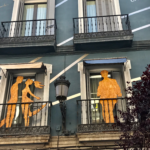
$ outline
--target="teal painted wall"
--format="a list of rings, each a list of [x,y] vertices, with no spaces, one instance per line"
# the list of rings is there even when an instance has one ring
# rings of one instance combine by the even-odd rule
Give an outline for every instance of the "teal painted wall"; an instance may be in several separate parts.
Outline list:
[[[56,10],[56,14],[55,17],[56,15],[57,27],[58,27],[56,36],[57,44],[61,43],[62,42],[67,39],[71,38],[73,35],[73,18],[74,18],[78,16],[78,11],[77,9],[78,5],[78,1],[76,0],[68,0],[68,1],[58,7],[56,7],[55,12]],[[66,45],[73,45],[73,41],[70,41],[65,44]],[[63,1],[61,0],[56,0],[56,5],[60,3],[61,2]]]
[[[13,5],[14,1],[12,0],[0,0],[0,22],[7,21],[11,21],[12,12],[13,8]]]
[[[57,33],[56,35],[57,43],[58,44],[69,38],[73,37],[73,18],[78,16],[78,0],[69,0],[60,6],[56,8]],[[131,78],[135,78],[140,76],[144,70],[146,65],[150,63],[150,59],[149,58],[150,54],[150,50],[144,50],[140,51],[116,52],[107,51],[107,53],[97,52],[98,53],[89,54],[85,59],[101,58],[120,57],[126,57],[131,60],[132,69],[131,70]],[[52,64],[53,69],[52,70],[51,79],[64,69],[64,55],[53,55],[47,54],[49,55],[42,55],[44,57],[37,61],[45,63]],[[131,2],[131,0],[120,0],[120,5],[122,14],[129,14],[135,11],[145,8],[150,7],[150,0],[136,0],[135,2]],[[76,131],[77,127],[77,113],[76,100],[81,98],[80,97],[73,99],[66,102],[67,106],[67,130]],[[71,83],[69,90],[68,97],[75,94],[80,93],[80,76],[78,71],[77,64],[66,72],[66,77]],[[135,29],[145,25],[150,24],[150,9],[147,10],[134,15],[130,16],[130,20],[132,29]],[[0,17],[0,22],[5,21],[10,21],[12,13],[13,5],[13,0],[0,0]],[[16,63],[29,62],[37,57],[42,56],[40,55],[32,56],[23,55],[25,56],[0,56],[0,64],[7,63]],[[61,114],[60,110],[59,105],[52,106],[51,119],[51,136],[58,135],[55,129],[57,125],[61,125]],[[134,41],[146,40],[150,40],[150,27],[143,29],[134,33]],[[67,54],[66,59],[66,67],[85,54]],[[55,96],[55,90],[54,83],[50,83],[50,89],[49,93],[50,93],[49,101],[56,101]],[[69,45],[73,45],[73,41],[69,41],[62,46]],[[56,0],[56,5],[63,1],[61,0]],[[5,7],[1,7],[5,4]]]
[[[148,63],[149,65],[150,61],[149,60],[150,52],[149,50],[146,50],[142,51],[138,51],[122,52],[118,52],[110,53],[112,52],[102,53],[97,53],[89,54],[85,59],[101,58],[120,57],[126,57],[131,60],[131,67],[132,65],[131,74],[131,78],[135,78],[141,76],[141,75],[145,68]],[[69,100],[69,101],[66,102],[67,106],[67,120],[66,122],[67,126],[67,130],[74,131],[76,131],[77,123],[77,109],[76,100],[80,100],[80,97]],[[66,79],[70,81],[71,83],[69,90],[68,96],[74,95],[75,94],[80,93],[80,75],[78,71],[77,64],[76,65],[69,69],[66,73]],[[56,56],[46,55],[48,56],[44,56],[37,62],[49,63],[47,64],[52,64],[52,73],[50,77],[51,79],[64,69],[64,60],[65,56],[64,55]],[[61,126],[61,114],[60,109],[58,104],[52,107],[51,116],[51,135],[53,136],[58,134],[55,130],[56,126],[59,125]],[[0,57],[0,64],[5,63],[16,63],[29,62],[39,56],[35,56],[37,57],[19,56],[21,57]],[[75,61],[79,58],[85,54],[75,54],[73,55],[67,55],[66,58],[66,67],[73,63]],[[55,96],[55,91],[54,82],[50,84],[50,93],[49,100],[53,102],[56,101]]]
[[[130,14],[137,11],[150,7],[150,1],[148,0],[120,0],[120,5],[121,13],[124,14],[128,14],[130,15],[130,19],[131,29],[133,30],[140,27],[150,24],[150,18],[149,16],[150,12],[150,8],[147,10],[131,15]],[[149,40],[150,40],[150,34],[147,33],[150,33],[150,27],[149,27],[147,28],[146,28],[136,32],[134,32],[134,41]]]
[[[57,29],[56,38],[57,44],[58,44],[72,37],[73,37],[73,18],[78,17],[78,0],[68,0],[68,1],[57,7],[56,7],[55,11],[55,15],[57,23]],[[138,11],[142,9],[150,7],[150,1],[148,0],[120,0],[120,6],[122,15],[123,14],[129,14],[133,12]],[[134,29],[150,24],[150,19],[149,15],[150,13],[150,9],[149,9],[142,12],[140,12],[130,16],[131,29],[133,30]],[[11,21],[12,12],[13,6],[13,0],[0,0],[0,22],[5,21]],[[136,32],[134,32],[134,41],[146,40],[150,40],[150,27],[143,29]],[[73,45],[73,41],[72,40],[68,42],[63,45]],[[56,5],[63,1],[64,0],[56,0]]]

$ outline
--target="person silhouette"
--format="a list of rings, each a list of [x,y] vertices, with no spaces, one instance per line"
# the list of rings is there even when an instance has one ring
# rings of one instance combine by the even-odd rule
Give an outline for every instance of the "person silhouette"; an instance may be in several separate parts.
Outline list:
[[[102,105],[102,112],[103,118],[106,124],[107,123],[114,123],[114,119],[113,112],[114,107],[117,102],[117,100],[111,100],[111,98],[117,98],[117,96],[121,97],[122,95],[120,88],[116,80],[114,79],[112,79],[108,78],[108,71],[104,70],[100,73],[104,79],[103,80],[99,82],[99,85],[97,91],[97,96],[101,98],[99,99],[110,99],[108,100],[100,100],[100,104]]]
[[[28,93],[35,98],[39,100],[41,98],[36,96],[30,91],[29,85],[32,85],[33,81],[34,80],[28,79],[27,79],[26,83],[25,81],[26,86],[22,91],[22,103],[26,103],[27,101],[27,104],[21,104],[22,110],[23,115],[24,113],[25,126],[29,126],[29,117],[33,116],[43,109],[46,105],[47,104],[42,105],[41,108],[38,109],[32,112],[30,110],[30,106],[29,108],[30,103],[33,103],[34,101],[30,99],[27,95]],[[34,81],[34,84],[36,88],[41,88],[39,89],[43,88],[44,85],[41,85],[40,82],[36,81]]]
[[[1,121],[0,123],[0,127],[2,127],[6,122],[6,128],[8,128],[12,126],[12,124],[14,117],[16,108],[16,104],[10,104],[12,105],[7,105],[7,113],[6,118]],[[7,103],[7,104],[12,103],[17,103],[18,99],[18,84],[22,83],[23,79],[23,76],[18,76],[16,79],[16,81],[12,86],[10,90],[10,99]]]

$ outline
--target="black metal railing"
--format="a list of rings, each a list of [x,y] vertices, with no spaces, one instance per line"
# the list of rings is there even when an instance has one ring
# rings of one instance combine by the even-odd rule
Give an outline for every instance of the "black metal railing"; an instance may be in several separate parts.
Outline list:
[[[0,122],[0,136],[5,135],[15,135],[34,134],[49,134],[50,132],[50,109],[51,103],[49,102],[35,102],[31,103],[14,103],[0,104],[1,119]]]
[[[118,110],[122,111],[126,111],[127,106],[125,98],[117,98],[113,99],[113,98],[111,99],[99,99],[81,100],[77,100],[77,116],[78,128],[78,132],[97,131],[102,131],[119,130],[115,123],[116,122],[116,118],[120,118],[120,122],[121,121],[121,117],[119,112]]]
[[[15,21],[3,22],[1,23],[0,32],[0,37],[4,38],[9,37],[21,37],[38,36],[46,36],[46,35],[50,36],[55,36],[56,32],[57,25],[56,24],[56,20],[54,19],[43,19],[39,20],[31,20]]]
[[[102,16],[85,17],[75,18],[73,19],[74,31],[75,36],[77,34],[89,33],[93,33],[100,32],[98,33],[111,32],[125,31],[129,31],[131,32],[129,17],[126,13],[125,15],[118,15]]]

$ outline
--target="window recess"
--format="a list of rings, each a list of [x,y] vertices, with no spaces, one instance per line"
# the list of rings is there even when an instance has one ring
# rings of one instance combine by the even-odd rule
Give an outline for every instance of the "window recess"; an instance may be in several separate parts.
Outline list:
[[[30,91],[37,97],[39,97],[42,99],[38,100],[29,93],[28,92],[27,97],[35,102],[29,104],[29,108],[31,112],[33,112],[41,108],[42,105],[47,104],[43,109],[34,115],[30,117],[29,121],[30,123],[28,127],[45,127],[46,125],[45,132],[49,132],[49,130],[50,123],[49,125],[49,109],[50,105],[49,100],[49,85],[50,75],[52,72],[52,65],[48,64],[38,63],[25,63],[27,64],[21,63],[23,64],[8,64],[0,65],[0,69],[1,67],[6,75],[5,77],[3,73],[2,75],[0,87],[1,94],[0,97],[0,116],[1,120],[6,117],[7,107],[7,103],[10,99],[10,90],[13,84],[16,83],[16,80],[18,76],[23,76],[23,80],[22,82],[18,84],[18,100],[16,105],[15,112],[12,125],[11,127],[21,127],[22,129],[26,126],[25,125],[24,115],[22,111],[23,107],[21,103],[22,103],[22,96],[23,92],[21,92],[25,89],[27,80],[31,79],[33,83],[29,86]],[[35,86],[34,81],[39,81],[41,85],[44,85],[44,87],[40,89]],[[44,132],[44,130],[42,129],[41,132]],[[5,126],[5,124],[3,128],[7,127]],[[17,133],[20,134],[22,133]]]
[[[83,17],[78,20],[79,28],[79,33],[85,33],[98,32],[111,31],[115,31],[122,30],[122,21],[124,21],[124,16],[120,16],[121,14],[119,0],[78,0],[78,17]],[[118,16],[115,16],[116,15]]]
[[[110,121],[106,122],[105,118],[103,118],[107,116],[102,113],[105,112],[105,114],[108,108],[108,115],[111,115],[119,117],[119,115],[117,111],[119,109],[125,111],[126,107],[126,103],[124,99],[123,98],[121,98],[126,96],[125,92],[125,88],[127,88],[127,81],[131,82],[130,74],[131,64],[130,66],[130,61],[125,58],[112,58],[108,59],[104,59],[86,60],[78,64],[78,70],[80,73],[80,79],[81,99],[80,104],[82,112],[81,117],[81,124],[96,124],[107,123],[111,123],[114,121]],[[104,100],[100,100],[100,97],[97,97],[97,91],[99,84],[99,83],[102,79],[102,77],[99,73],[103,70],[107,70],[108,72],[108,78],[115,79],[120,88],[122,95],[122,97],[115,98],[118,100],[117,101],[114,105],[113,102],[113,97],[111,101],[111,98]],[[110,101],[112,102],[113,108],[113,113],[110,114]],[[107,109],[105,104],[102,105],[102,102],[107,103],[108,105]],[[105,106],[105,110],[101,108]]]
[[[9,30],[9,37],[24,36],[30,36],[49,35],[54,35],[55,30],[56,26],[54,18],[55,18],[55,0],[39,1],[33,0],[32,3],[28,3],[30,2],[26,0],[14,0],[14,4],[11,22],[9,24],[6,22],[3,23],[3,25],[6,29],[6,31]]]

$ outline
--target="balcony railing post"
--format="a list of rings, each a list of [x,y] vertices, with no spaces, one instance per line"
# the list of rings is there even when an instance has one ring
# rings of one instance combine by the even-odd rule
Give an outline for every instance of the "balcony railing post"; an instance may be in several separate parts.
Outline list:
[[[127,15],[128,28],[129,31],[131,31],[131,28],[129,19],[129,15]]]

